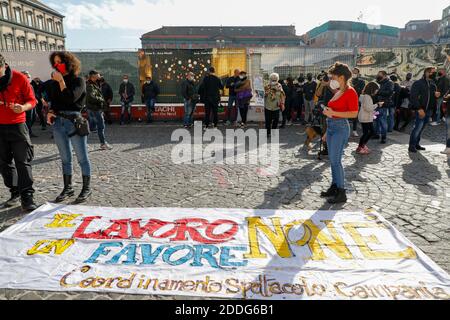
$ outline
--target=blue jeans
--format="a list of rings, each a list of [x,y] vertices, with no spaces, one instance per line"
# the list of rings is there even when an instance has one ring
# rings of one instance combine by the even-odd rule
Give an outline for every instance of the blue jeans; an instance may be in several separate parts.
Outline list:
[[[193,113],[194,115],[196,105],[190,100],[186,100],[185,98],[184,103],[184,124],[185,126],[189,126],[193,124]]]
[[[388,126],[387,131],[392,133],[395,125],[395,120],[396,108],[394,107],[389,107],[388,110],[389,113],[387,119]]]
[[[350,127],[349,123],[347,119],[327,119],[327,143],[332,173],[332,183],[337,185],[337,188],[344,189],[345,185],[345,174],[342,162],[343,157],[345,148],[348,143],[350,135]]]
[[[228,102],[227,110],[228,110],[227,120],[231,122],[235,122],[237,119],[237,97],[235,96],[230,96]]]
[[[437,108],[436,113],[433,118],[433,121],[438,122],[442,121],[441,120],[441,107],[443,103],[444,100],[443,97],[437,99]]]
[[[105,144],[106,143],[105,136],[105,124],[104,115],[103,111],[94,111],[88,110],[89,118],[90,123],[92,123],[92,128],[96,128],[97,130],[99,139],[101,144]]]
[[[387,136],[388,126],[387,120],[388,110],[387,108],[381,108],[379,109],[378,110],[379,114],[376,121],[375,126],[375,134],[377,135],[381,135],[382,139],[386,139]]]
[[[62,162],[63,172],[64,175],[72,175],[73,167],[73,161],[72,150],[74,148],[83,176],[91,176],[91,164],[88,156],[87,141],[87,136],[81,137],[77,135],[70,137],[68,136],[75,132],[74,124],[70,120],[60,117],[56,117],[53,129],[54,140],[58,148]]]
[[[125,119],[125,112],[129,113],[128,114],[128,122],[131,122],[131,103],[121,102],[121,108],[122,106],[121,112],[121,116],[120,123],[123,124]]]
[[[411,134],[410,141],[410,147],[416,147],[420,145],[421,136],[426,126],[429,122],[431,118],[432,114],[432,111],[428,110],[430,111],[427,111],[425,117],[422,119],[420,119],[419,114],[420,113],[416,112],[415,123],[414,128]]]
[[[147,112],[147,123],[151,123],[153,121],[152,118],[152,114],[155,110],[156,99],[152,98],[150,98],[146,100]]]

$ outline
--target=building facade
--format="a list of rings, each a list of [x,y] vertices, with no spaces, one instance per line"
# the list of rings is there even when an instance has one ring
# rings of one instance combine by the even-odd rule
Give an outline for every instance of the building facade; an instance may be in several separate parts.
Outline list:
[[[441,24],[441,20],[429,21],[431,20],[413,20],[408,22],[405,26],[405,28],[400,31],[399,45],[418,45],[424,44],[437,43],[439,39],[439,29]]]
[[[52,51],[65,49],[65,39],[63,23],[64,16],[37,0],[0,0],[0,51]]]
[[[449,6],[443,10],[443,14],[440,27],[439,30],[439,38],[441,43],[450,43],[450,6]]]
[[[346,48],[358,46],[362,46],[377,47],[394,45],[398,44],[400,29],[395,27],[381,25],[377,26],[359,22],[345,21],[329,21],[322,25],[313,29],[305,34],[305,38],[309,46],[313,47]]]
[[[276,47],[294,47],[304,45],[301,37],[297,36],[295,26],[263,26],[259,27],[221,26],[202,26],[197,27],[164,27],[144,34],[141,39],[143,49],[190,49],[213,48]]]

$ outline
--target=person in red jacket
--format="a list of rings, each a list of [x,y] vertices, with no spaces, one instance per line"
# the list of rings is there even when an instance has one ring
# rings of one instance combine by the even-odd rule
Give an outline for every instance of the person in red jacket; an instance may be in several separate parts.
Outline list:
[[[4,57],[0,54],[0,170],[6,187],[10,189],[11,197],[4,205],[4,207],[11,207],[18,203],[20,198],[23,211],[31,212],[37,209],[33,198],[34,192],[31,162],[34,157],[34,152],[26,122],[26,111],[33,109],[37,102],[31,85],[27,78],[21,73],[10,68],[6,63]]]

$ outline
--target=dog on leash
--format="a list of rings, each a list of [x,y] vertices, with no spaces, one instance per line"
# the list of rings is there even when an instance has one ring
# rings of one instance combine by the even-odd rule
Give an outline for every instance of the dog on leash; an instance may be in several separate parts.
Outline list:
[[[323,132],[322,133],[322,128],[319,126],[314,126],[308,125],[305,130],[307,137],[307,138],[304,145],[306,147],[308,151],[311,151],[312,149],[312,143],[317,137],[322,138]]]

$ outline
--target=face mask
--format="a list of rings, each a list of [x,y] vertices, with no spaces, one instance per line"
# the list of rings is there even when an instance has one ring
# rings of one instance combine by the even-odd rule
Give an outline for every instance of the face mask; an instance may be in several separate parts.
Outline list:
[[[357,79],[358,78],[358,74],[354,74],[352,75],[353,79]]]
[[[380,82],[384,79],[383,78],[382,76],[377,76],[376,80],[378,81],[376,82]]]
[[[152,82],[149,80],[147,80],[146,83],[149,84]]]
[[[271,83],[274,87],[275,86],[278,84],[278,81],[271,81]]]
[[[438,76],[441,77],[443,77],[445,75],[441,72],[439,72]]]
[[[312,77],[308,77],[308,79],[307,77],[308,81],[312,81]]]
[[[244,76],[242,76],[242,75],[238,77],[242,80],[246,77]]]
[[[336,90],[340,88],[340,83],[336,80],[331,80],[330,83],[330,87],[332,90]]]
[[[128,83],[128,79],[124,79],[123,81],[125,84]]]
[[[430,79],[434,80],[435,78],[436,80],[436,73],[432,73],[431,75],[430,73]]]
[[[65,64],[58,63],[54,65],[54,68],[59,72],[64,75],[65,74],[67,73],[67,69],[66,64]]]

